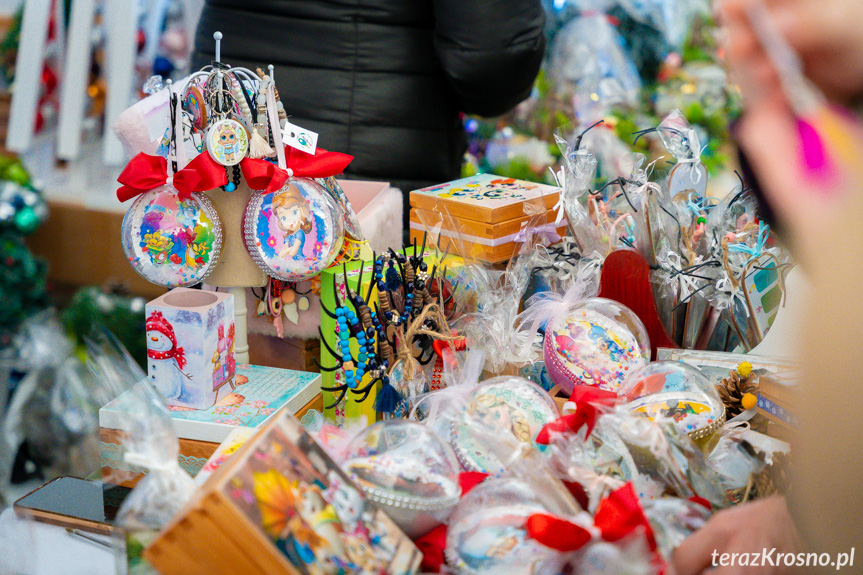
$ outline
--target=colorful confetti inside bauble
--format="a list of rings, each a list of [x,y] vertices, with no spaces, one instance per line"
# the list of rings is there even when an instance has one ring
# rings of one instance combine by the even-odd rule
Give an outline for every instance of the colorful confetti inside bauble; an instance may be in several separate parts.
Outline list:
[[[135,271],[152,283],[167,287],[188,287],[202,282],[217,264],[222,244],[222,231],[217,212],[205,194],[193,193],[189,199],[181,199],[173,186],[166,185],[149,191],[137,197],[125,216],[122,226],[122,242],[125,255]]]
[[[576,385],[595,386],[605,390],[615,392],[630,373],[647,364],[650,358],[650,343],[644,326],[634,312],[622,304],[603,298],[590,298],[580,302],[564,315],[551,321],[546,328],[544,343],[544,356],[546,368],[553,382],[568,396]]]

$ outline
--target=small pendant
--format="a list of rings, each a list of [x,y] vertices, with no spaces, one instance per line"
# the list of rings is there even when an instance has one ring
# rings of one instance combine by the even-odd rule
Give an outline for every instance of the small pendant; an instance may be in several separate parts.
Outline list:
[[[245,157],[249,147],[249,139],[248,134],[242,124],[232,119],[223,119],[211,125],[207,133],[207,148],[210,155],[217,163],[226,166],[232,166],[237,164]]]
[[[310,307],[310,301],[308,297],[304,295],[299,298],[297,303],[299,311],[307,311]]]
[[[294,324],[298,324],[299,317],[296,303],[292,303],[284,306],[283,311],[286,319]]]

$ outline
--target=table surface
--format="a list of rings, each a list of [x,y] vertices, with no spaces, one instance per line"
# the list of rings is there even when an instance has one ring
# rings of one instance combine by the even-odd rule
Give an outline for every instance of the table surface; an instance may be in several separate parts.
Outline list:
[[[113,575],[115,571],[112,552],[103,546],[80,539],[67,533],[64,528],[43,523],[19,519],[10,507],[0,513],[0,575],[56,575],[61,573],[65,575]]]

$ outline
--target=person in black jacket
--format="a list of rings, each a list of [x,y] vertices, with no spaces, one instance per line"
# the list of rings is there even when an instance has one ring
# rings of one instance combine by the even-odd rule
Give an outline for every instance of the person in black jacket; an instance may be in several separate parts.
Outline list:
[[[213,31],[223,31],[222,60],[232,66],[263,67],[273,63],[282,102],[293,123],[318,133],[321,147],[356,156],[344,175],[351,178],[388,181],[405,192],[405,218],[407,222],[408,191],[458,178],[466,143],[459,112],[488,116],[504,114],[528,96],[543,59],[545,16],[539,0],[207,0],[197,28],[193,66],[198,68],[211,62],[214,52]]]

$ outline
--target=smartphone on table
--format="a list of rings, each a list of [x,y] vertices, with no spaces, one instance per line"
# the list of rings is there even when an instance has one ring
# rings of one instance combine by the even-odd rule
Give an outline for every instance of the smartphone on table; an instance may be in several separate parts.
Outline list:
[[[64,527],[104,534],[110,534],[118,511],[126,496],[131,492],[131,488],[94,481],[90,481],[70,476],[62,476],[48,482],[16,501],[13,506],[18,516],[29,516],[36,520]]]

